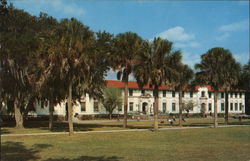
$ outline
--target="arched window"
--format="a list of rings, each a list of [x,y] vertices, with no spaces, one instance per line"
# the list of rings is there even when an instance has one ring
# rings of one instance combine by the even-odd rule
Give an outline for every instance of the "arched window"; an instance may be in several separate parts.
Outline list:
[[[202,97],[205,97],[205,91],[202,91],[201,94]]]

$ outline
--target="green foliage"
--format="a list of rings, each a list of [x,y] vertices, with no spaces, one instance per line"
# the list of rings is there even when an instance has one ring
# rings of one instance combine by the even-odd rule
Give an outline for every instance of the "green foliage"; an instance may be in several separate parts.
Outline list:
[[[129,32],[125,32],[127,33],[122,33],[117,35],[114,40],[114,52],[112,56],[113,61],[112,65],[113,69],[118,70],[117,77],[118,80],[121,80],[125,81],[127,76],[131,73],[133,72],[134,67],[136,63],[136,57],[142,53],[143,41],[141,37],[140,37],[135,33]]]
[[[238,62],[234,59],[230,51],[222,48],[213,48],[209,50],[204,54],[201,57],[201,62],[200,64],[196,64],[195,67],[198,71],[199,70],[196,74],[196,82],[203,84],[208,84],[212,86],[216,91],[220,88],[227,90],[229,90],[234,86],[238,84],[240,70],[240,66]]]
[[[116,108],[121,108],[122,104],[122,100],[121,91],[119,88],[112,88],[108,87],[110,88],[105,88],[104,91],[104,95],[103,104],[105,109],[106,109],[111,115]]]
[[[0,72],[1,96],[6,102],[9,100],[16,100],[19,107],[24,107],[28,104],[29,98],[34,94],[32,89],[35,83],[34,77],[35,73],[36,52],[35,52],[38,48],[38,43],[37,38],[33,35],[36,35],[38,26],[36,22],[36,17],[32,16],[26,12],[16,9],[12,6],[8,6],[8,13],[0,16],[0,36]]]
[[[249,62],[242,67],[240,75],[239,87],[242,89],[244,89],[248,91],[250,91],[250,82],[249,84],[250,80],[250,59]]]
[[[155,38],[152,42],[144,42],[144,51],[143,53],[139,55],[137,60],[138,62],[135,67],[135,70],[134,75],[140,87],[142,87],[147,84],[148,84],[152,87],[153,86],[159,86],[163,84],[174,84],[175,82],[178,78],[178,74],[176,70],[177,65],[180,63],[181,57],[181,53],[178,51],[172,51],[172,44],[171,42],[167,40],[163,40],[159,38]]]

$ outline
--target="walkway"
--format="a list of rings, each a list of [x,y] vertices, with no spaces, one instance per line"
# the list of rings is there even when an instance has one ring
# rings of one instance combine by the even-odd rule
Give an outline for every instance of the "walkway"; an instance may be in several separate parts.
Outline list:
[[[76,134],[96,133],[108,133],[125,132],[130,132],[147,131],[154,131],[151,129],[126,129],[124,130],[107,130],[93,131],[89,131],[73,132]],[[51,135],[60,135],[64,134],[65,135],[69,133],[67,132],[51,132],[49,133],[39,133],[21,134],[2,134],[1,137],[21,136],[34,136]],[[174,130],[191,129],[196,129],[207,128],[211,128],[214,126],[209,126],[205,127],[186,127],[162,128],[159,129],[160,131],[165,130]],[[230,127],[237,127],[246,126],[250,127],[250,125],[221,125],[223,126],[219,126],[219,128]]]

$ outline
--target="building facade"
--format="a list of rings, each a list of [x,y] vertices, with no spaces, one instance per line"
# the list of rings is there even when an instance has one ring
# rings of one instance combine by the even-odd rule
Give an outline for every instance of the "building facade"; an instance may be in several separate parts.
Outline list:
[[[183,101],[183,107],[188,110],[189,114],[196,113],[200,113],[203,111],[208,114],[214,112],[214,95],[213,91],[210,86],[195,86],[193,90],[186,90],[182,93]],[[148,114],[146,115],[153,114],[154,96],[153,89],[148,86],[143,87],[143,89],[139,88],[136,82],[129,82],[128,86],[129,90],[128,103],[128,113],[135,114],[135,113]],[[179,113],[179,93],[172,90],[166,86],[159,86],[159,113]],[[108,113],[105,109],[100,101],[91,98],[87,95],[81,99],[81,101],[73,105],[74,114],[83,115],[91,115],[106,114]],[[229,108],[229,113],[234,114],[245,113],[245,95],[244,91],[236,91],[234,92],[229,92],[228,98]],[[67,116],[67,107],[66,101],[59,104],[54,107],[54,115],[63,116]],[[225,113],[225,99],[226,95],[224,91],[220,91],[218,95],[218,104],[217,108],[219,113]],[[30,114],[39,115],[49,115],[49,107],[45,104],[43,107],[40,102],[35,107],[36,111]],[[124,96],[124,83],[120,81],[107,80],[107,87],[111,87],[120,88],[122,91],[122,96]],[[124,110],[122,106],[122,108],[114,110],[114,114],[123,114]],[[183,112],[188,112],[185,109]]]

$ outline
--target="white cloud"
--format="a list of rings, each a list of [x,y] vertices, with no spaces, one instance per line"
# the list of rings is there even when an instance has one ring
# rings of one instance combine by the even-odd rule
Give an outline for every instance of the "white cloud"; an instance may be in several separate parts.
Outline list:
[[[218,41],[223,41],[229,38],[230,36],[230,34],[229,33],[225,33],[221,35],[216,37],[215,39]]]
[[[195,35],[194,34],[190,34],[185,32],[183,27],[177,26],[173,28],[171,28],[165,31],[158,34],[157,37],[161,37],[161,38],[170,40],[171,41],[186,41],[195,39]]]
[[[15,6],[23,8],[25,8],[25,10],[30,11],[34,13],[46,12],[49,10],[53,10],[58,13],[64,14],[69,16],[76,17],[85,16],[86,14],[86,10],[85,10],[79,6],[78,6],[73,2],[75,1],[70,1],[52,0],[35,0],[37,1],[31,0],[13,0]]]
[[[245,30],[249,29],[249,20],[245,20],[235,23],[230,24],[221,26],[219,28],[220,31],[234,31]]]
[[[200,45],[201,44],[195,41],[191,42],[187,42],[185,43],[181,42],[183,43],[178,43],[178,42],[173,45],[178,48],[190,47],[194,48],[202,46]]]
[[[63,11],[66,14],[74,15],[78,16],[82,16],[86,14],[86,11],[75,4],[71,3],[72,4],[66,4],[59,0],[55,0],[51,1],[47,0],[48,3],[49,1],[49,5],[50,3],[53,7],[54,8],[57,10]]]
[[[250,58],[250,53],[248,52],[241,52],[243,53],[239,53],[235,54],[237,53],[233,54],[233,55],[237,61],[241,63],[242,64],[246,64]]]
[[[194,69],[194,65],[200,62],[200,55],[199,54],[195,54],[188,52],[183,52],[183,62],[188,65],[190,65],[188,66]]]

